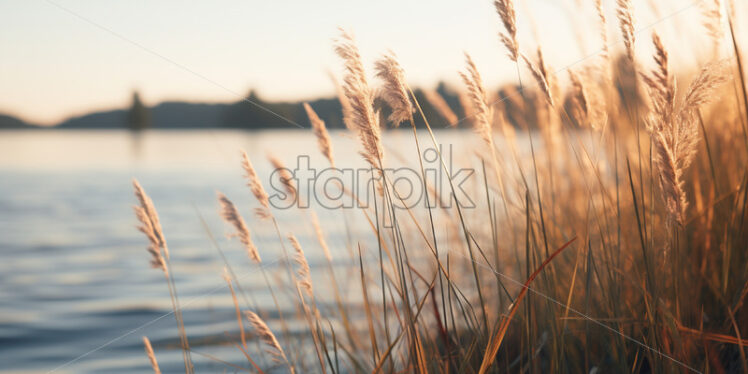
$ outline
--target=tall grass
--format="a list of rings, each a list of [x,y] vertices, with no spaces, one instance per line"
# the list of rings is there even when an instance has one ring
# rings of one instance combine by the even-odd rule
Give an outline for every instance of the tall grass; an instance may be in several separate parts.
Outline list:
[[[298,226],[313,230],[329,266],[311,269],[299,241],[290,233],[284,238],[268,202],[268,196],[246,153],[240,162],[259,205],[258,218],[272,220],[285,258],[288,282],[274,285],[260,267],[278,312],[280,331],[273,331],[257,311],[241,310],[233,286],[238,281],[231,270],[226,275],[242,340],[233,343],[248,360],[244,366],[231,365],[232,370],[347,373],[356,372],[481,373],[494,372],[567,373],[636,372],[747,372],[748,296],[748,107],[735,15],[715,1],[704,13],[704,23],[714,51],[695,72],[673,59],[671,51],[687,40],[668,40],[651,31],[637,32],[632,0],[618,0],[615,7],[623,47],[618,56],[608,43],[605,3],[598,1],[587,3],[603,47],[599,55],[570,71],[568,85],[547,65],[540,48],[528,54],[518,42],[515,7],[511,0],[494,2],[504,29],[499,38],[521,78],[519,59],[538,85],[505,88],[513,97],[499,97],[485,88],[474,59],[466,55],[465,90],[460,93],[462,108],[452,107],[434,91],[421,103],[407,83],[407,73],[390,52],[374,64],[381,90],[372,89],[354,36],[343,31],[334,49],[343,61],[344,74],[339,92],[346,127],[359,138],[362,156],[379,177],[373,205],[356,212],[341,211],[341,219],[360,212],[367,220],[371,231],[352,240],[346,250],[330,247],[316,216],[300,212]],[[456,191],[443,154],[437,154],[449,188],[440,196],[425,174],[421,151],[452,135],[433,131],[427,113],[443,115],[448,124],[464,127],[469,120],[477,132],[475,155],[483,166],[473,189],[476,208],[466,209]],[[403,197],[382,169],[396,158],[385,159],[381,132],[387,123],[393,127],[409,123],[427,204],[403,210],[395,206]],[[164,272],[176,313],[186,370],[192,371],[192,361],[169,264],[169,255],[153,204],[136,181],[137,216],[149,241],[153,265]],[[225,195],[218,194],[222,215],[257,266],[262,261],[249,233],[251,225]],[[292,339],[274,289],[284,286],[308,332],[307,339]],[[360,298],[346,301],[334,264],[347,250],[358,274],[347,286],[356,288]],[[332,139],[311,105],[304,105],[322,154],[334,166]],[[651,35],[653,57],[635,53],[644,33]],[[313,271],[327,271],[330,285],[311,282]],[[156,373],[159,368],[149,341],[145,339],[146,351]],[[295,197],[292,177],[281,175],[284,187]],[[330,291],[335,302],[324,306],[318,295]],[[358,198],[356,186],[338,185],[344,193]],[[528,139],[531,154],[520,153],[517,142]],[[732,46],[729,54],[720,57],[720,44]],[[427,133],[430,144],[420,144],[419,132]],[[287,255],[284,240],[290,241],[294,257]],[[249,341],[261,342],[265,349],[254,350]],[[457,119],[456,112],[470,113],[471,119]],[[451,206],[430,203],[451,199]],[[416,128],[416,118],[427,127]]]

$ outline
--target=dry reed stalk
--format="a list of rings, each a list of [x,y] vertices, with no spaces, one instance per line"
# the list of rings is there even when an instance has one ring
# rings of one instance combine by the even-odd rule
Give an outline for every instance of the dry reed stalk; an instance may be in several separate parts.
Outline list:
[[[554,103],[547,75],[546,69],[532,63],[526,56],[522,55],[522,57],[526,65],[531,72],[534,79],[535,79],[544,95],[545,99],[550,105],[552,107],[554,107]]]
[[[279,174],[279,179],[284,188],[292,201],[296,201],[297,197],[297,190],[293,183],[293,176],[290,171],[281,160],[274,156],[268,155],[268,159],[274,168]]]
[[[242,324],[241,312],[239,306],[237,297],[233,287],[231,277],[229,273],[228,268],[224,267],[222,275],[223,278],[229,288],[234,306],[238,325],[239,327],[241,345],[247,350],[246,335],[243,323]]]
[[[486,92],[480,75],[475,64],[469,54],[465,53],[467,69],[466,73],[461,72],[459,73],[467,88],[467,94],[470,99],[474,113],[474,126],[476,131],[489,146],[493,147],[493,142],[492,130],[490,120],[492,116],[487,100]]]
[[[252,326],[263,342],[268,346],[269,350],[267,351],[275,362],[285,362],[293,374],[294,370],[281,346],[273,333],[262,319],[255,313],[251,311],[245,311],[245,315]]]
[[[634,20],[632,2],[631,0],[617,0],[617,8],[616,13],[619,20],[620,31],[621,31],[624,43],[626,55],[631,63],[635,63],[635,56],[634,49],[635,39]]]
[[[164,273],[168,275],[168,267],[165,265],[169,255],[168,250],[159,220],[158,215],[152,201],[137,180],[133,179],[133,184],[135,195],[139,202],[140,206],[133,206],[136,217],[140,222],[138,230],[145,234],[149,241],[148,251],[152,257],[150,262],[152,267],[161,269]]]
[[[250,188],[257,201],[262,205],[262,208],[257,209],[256,213],[259,218],[264,219],[270,218],[272,216],[270,211],[268,194],[266,192],[246,152],[247,151],[242,151],[242,167],[245,171],[245,177],[247,178],[248,184],[247,184]]]
[[[397,60],[395,54],[391,51],[383,55],[381,59],[375,62],[376,76],[380,78],[384,83],[382,90],[380,90],[380,96],[390,107],[392,111],[388,119],[397,127],[401,123],[407,121],[412,121],[412,115],[415,110],[408,94],[408,87],[405,82],[404,71]]]
[[[349,121],[356,130],[358,134],[363,147],[361,154],[364,158],[373,168],[381,170],[382,166],[383,152],[378,115],[373,108],[373,96],[367,81],[360,54],[353,38],[350,34],[341,29],[341,37],[336,42],[335,51],[344,63],[345,74],[343,88],[344,95],[350,105]]]
[[[318,141],[318,145],[321,152],[328,160],[333,168],[335,167],[332,152],[332,143],[324,121],[320,119],[317,114],[309,104],[305,102],[303,105],[311,124],[314,133]]]
[[[429,90],[424,90],[424,94],[426,99],[433,108],[447,121],[449,125],[453,127],[457,125],[459,121],[457,116],[449,106],[442,96],[435,90]]]
[[[152,368],[155,374],[161,374],[161,372],[150,341],[147,337],[143,336],[142,339],[144,344],[145,350],[146,353],[150,362]]]
[[[319,243],[327,260],[330,262],[332,261],[332,257],[330,252],[318,219],[317,215],[312,211],[311,217],[311,221],[314,229]]]
[[[500,163],[494,142],[491,121],[493,118],[492,110],[487,101],[487,95],[480,75],[475,64],[469,54],[465,53],[467,68],[465,73],[461,72],[459,73],[467,88],[467,92],[469,97],[472,102],[475,113],[473,118],[474,128],[478,134],[488,146],[491,154],[493,169],[498,183],[503,205],[505,215],[509,220],[509,212],[507,207],[509,203],[501,171]]]
[[[295,250],[294,259],[297,265],[297,271],[298,283],[302,289],[303,289],[307,292],[308,296],[312,297],[313,293],[310,268],[303,250],[297,239],[293,234],[289,233],[288,238]]]
[[[258,250],[253,242],[250,232],[244,220],[233,203],[222,193],[218,192],[218,199],[221,206],[221,210],[220,213],[223,220],[233,226],[236,231],[232,236],[237,237],[244,246],[250,259],[260,265],[261,259]]]
[[[517,62],[520,54],[516,36],[517,32],[516,23],[516,15],[513,2],[512,0],[495,0],[494,3],[496,10],[500,17],[505,29],[506,33],[500,33],[499,36],[502,42],[507,49],[508,55],[512,61]]]

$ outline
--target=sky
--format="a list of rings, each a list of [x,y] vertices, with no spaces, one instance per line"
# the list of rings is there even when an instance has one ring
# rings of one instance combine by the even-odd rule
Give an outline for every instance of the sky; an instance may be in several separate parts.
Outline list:
[[[501,25],[490,0],[327,0],[309,1],[271,0],[159,1],[129,0],[0,0],[0,113],[8,113],[34,123],[51,124],[89,111],[126,107],[136,89],[148,106],[167,100],[218,102],[239,101],[252,88],[265,100],[299,100],[334,94],[328,71],[339,75],[341,63],[333,53],[333,40],[341,26],[355,35],[367,67],[386,50],[394,50],[406,72],[407,79],[412,86],[432,87],[441,79],[459,88],[458,71],[464,68],[464,52],[471,53],[488,87],[516,79],[516,70],[497,38]],[[539,39],[553,68],[566,67],[600,50],[591,0],[517,0],[521,49],[532,54]],[[678,13],[657,27],[699,11],[684,8],[685,0],[661,1],[660,16]],[[641,25],[648,25],[658,19],[647,9],[638,9]],[[606,0],[610,21],[615,20],[612,0]],[[612,44],[619,40],[611,23],[609,33]],[[579,38],[585,39],[584,49],[577,47]]]

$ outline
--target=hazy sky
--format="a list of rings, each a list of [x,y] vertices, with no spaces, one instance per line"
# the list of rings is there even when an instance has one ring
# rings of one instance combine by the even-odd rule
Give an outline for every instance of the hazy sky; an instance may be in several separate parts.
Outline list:
[[[331,94],[333,89],[326,71],[339,72],[340,63],[332,51],[332,41],[340,25],[352,31],[368,64],[389,48],[397,54],[411,84],[433,86],[439,78],[458,85],[456,72],[464,67],[462,51],[467,51],[474,57],[487,84],[492,86],[515,77],[516,73],[497,37],[500,23],[490,0],[333,0],[301,1],[277,0],[157,1],[135,0],[1,0],[0,8],[0,112],[14,114],[32,122],[49,123],[92,110],[123,107],[128,104],[132,90],[138,89],[149,106],[170,99],[201,101],[237,101],[254,87],[264,99],[299,99]],[[545,52],[555,69],[577,62],[583,54],[577,47],[577,35],[568,20],[572,14],[581,34],[587,41],[586,54],[600,50],[591,0],[519,0],[520,42],[526,52],[534,51],[537,30]],[[688,5],[686,0],[662,2],[660,13],[667,15]],[[651,23],[657,17],[641,15],[640,25]],[[682,18],[699,10],[689,9],[672,18]],[[611,43],[619,40],[611,24]],[[613,22],[612,3],[608,1],[609,19]],[[582,10],[574,5],[577,1],[583,4]]]

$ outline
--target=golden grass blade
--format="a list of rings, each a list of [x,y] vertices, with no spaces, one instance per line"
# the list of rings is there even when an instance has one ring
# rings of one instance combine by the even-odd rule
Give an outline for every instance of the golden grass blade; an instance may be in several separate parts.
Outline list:
[[[491,366],[500,347],[504,337],[513,317],[516,313],[521,302],[524,298],[529,290],[529,286],[545,267],[557,256],[577,239],[575,237],[563,245],[555,251],[547,258],[543,261],[541,265],[531,274],[523,285],[522,289],[511,306],[508,316],[503,319],[499,329],[495,336],[490,339],[488,347],[482,361],[479,374],[484,374]]]

